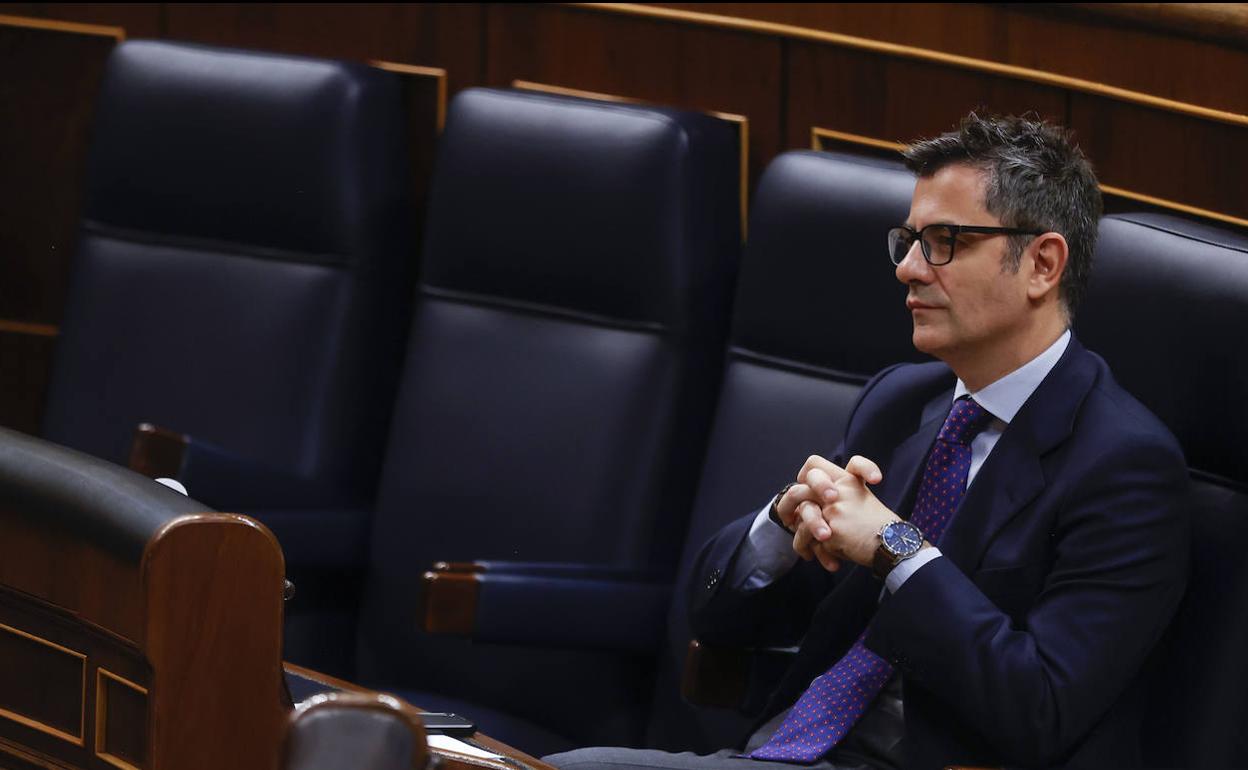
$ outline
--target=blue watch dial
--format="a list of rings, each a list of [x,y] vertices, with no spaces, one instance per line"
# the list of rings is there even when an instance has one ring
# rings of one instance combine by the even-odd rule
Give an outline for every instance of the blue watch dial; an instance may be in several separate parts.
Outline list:
[[[910,557],[922,547],[923,535],[916,525],[903,521],[892,523],[884,527],[881,533],[881,539],[886,549],[898,557]]]

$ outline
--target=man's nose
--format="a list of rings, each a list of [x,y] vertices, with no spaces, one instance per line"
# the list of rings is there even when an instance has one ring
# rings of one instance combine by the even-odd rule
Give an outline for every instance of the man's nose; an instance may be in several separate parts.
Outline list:
[[[928,283],[932,280],[932,269],[923,256],[920,244],[916,239],[903,259],[896,267],[895,274],[900,282],[907,285],[913,282]]]

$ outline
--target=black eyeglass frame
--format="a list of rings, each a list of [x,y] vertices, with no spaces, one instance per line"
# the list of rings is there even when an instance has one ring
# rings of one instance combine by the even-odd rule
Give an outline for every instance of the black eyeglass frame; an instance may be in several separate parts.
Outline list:
[[[952,261],[956,248],[956,237],[962,233],[981,234],[1029,235],[1035,236],[1048,232],[993,226],[960,225],[941,223],[932,223],[916,231],[905,225],[893,227],[888,231],[889,251],[890,260],[895,265],[900,265],[916,240],[919,242],[921,251],[926,262],[933,267],[943,266]],[[939,227],[948,228],[953,239],[950,245],[948,260],[937,262],[932,259],[929,245],[922,236],[925,231]],[[901,259],[897,259],[892,245],[894,232],[903,232],[909,235],[909,243]]]

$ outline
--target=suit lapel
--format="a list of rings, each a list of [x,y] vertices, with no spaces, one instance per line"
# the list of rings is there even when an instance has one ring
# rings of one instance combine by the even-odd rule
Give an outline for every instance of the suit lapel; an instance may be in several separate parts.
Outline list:
[[[951,559],[968,575],[977,568],[982,555],[995,534],[1044,489],[1045,481],[1039,458],[1034,450],[1018,431],[1012,432],[1013,422],[1000,439],[956,510],[939,543],[942,554]]]
[[[1044,489],[1046,482],[1041,457],[1070,437],[1078,411],[1091,387],[1095,370],[1092,357],[1072,335],[1067,350],[1006,428],[962,500],[939,543],[943,555],[952,559],[966,575],[977,569],[984,553],[995,536]]]

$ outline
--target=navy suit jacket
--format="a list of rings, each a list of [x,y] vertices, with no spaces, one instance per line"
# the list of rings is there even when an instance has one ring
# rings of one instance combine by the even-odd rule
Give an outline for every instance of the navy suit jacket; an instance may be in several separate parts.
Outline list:
[[[1141,668],[1178,607],[1186,583],[1189,529],[1185,508],[1187,469],[1178,443],[1160,421],[1115,382],[1106,364],[1072,338],[1066,352],[1007,427],[971,485],[938,544],[944,556],[925,565],[880,605],[881,583],[863,566],[828,574],[815,562],[803,562],[767,588],[747,593],[707,576],[728,575],[754,516],[749,514],[721,531],[700,553],[690,586],[693,629],[705,641],[739,644],[802,642],[797,658],[772,698],[767,717],[793,704],[813,679],[840,658],[869,622],[866,646],[892,663],[904,678],[906,767],[929,768],[950,764],[1123,767],[1140,763]],[[955,375],[941,363],[898,365],[880,373],[864,388],[833,461],[842,465],[856,453],[877,461],[885,477],[874,493],[896,513],[908,518],[928,453],[951,406]]]

